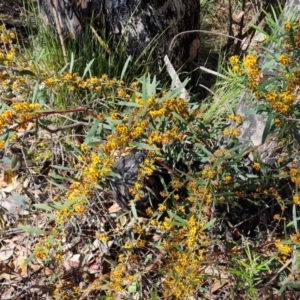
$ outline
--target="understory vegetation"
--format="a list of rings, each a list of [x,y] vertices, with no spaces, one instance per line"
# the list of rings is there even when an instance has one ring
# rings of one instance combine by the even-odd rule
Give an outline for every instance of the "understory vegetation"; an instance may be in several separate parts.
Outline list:
[[[30,35],[26,46],[13,28],[0,25],[0,164],[2,169],[0,178],[1,268],[0,292],[2,300],[19,294],[19,299],[273,299],[282,295],[286,299],[297,299],[299,285],[300,233],[298,229],[300,198],[299,130],[300,38],[300,21],[293,14],[287,19],[273,10],[265,16],[269,34],[256,26],[256,32],[265,37],[264,41],[240,53],[220,54],[217,70],[208,75],[217,77],[214,84],[205,90],[209,95],[199,100],[199,88],[195,85],[198,68],[178,84],[163,70],[152,72],[148,62],[126,57],[124,45],[111,54],[108,41],[102,40],[98,34],[89,31],[90,46],[79,50],[77,45],[69,45],[66,64],[56,36],[41,26],[36,34]],[[120,158],[142,152],[146,157],[139,165],[135,180],[128,188],[132,200],[116,199],[111,186],[120,176],[114,167]],[[261,145],[253,145],[243,135],[248,116],[259,115],[265,122]],[[139,201],[143,201],[146,189],[153,196],[143,211],[139,211]],[[238,112],[237,108],[241,99],[252,104],[249,110]],[[214,2],[208,1],[205,6],[211,8]],[[276,45],[268,52],[270,41]],[[151,189],[158,186],[158,193]]]

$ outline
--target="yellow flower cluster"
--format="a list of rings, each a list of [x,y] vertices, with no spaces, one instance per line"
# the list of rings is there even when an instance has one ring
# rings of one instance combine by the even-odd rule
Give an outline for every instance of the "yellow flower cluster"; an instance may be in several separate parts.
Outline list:
[[[94,91],[101,94],[105,98],[110,96],[114,97],[114,95],[120,98],[126,98],[127,100],[131,97],[126,91],[124,87],[124,81],[115,79],[109,79],[108,75],[104,74],[99,78],[95,76],[92,76],[85,79],[78,75],[79,74],[66,72],[61,75],[62,76],[55,75],[47,78],[43,81],[46,86],[51,88],[54,87],[62,87],[66,86],[68,90],[72,91],[76,91],[85,90]]]
[[[0,59],[4,64],[6,66],[12,66],[11,61],[15,59],[16,55],[16,50],[14,44],[15,39],[16,41],[16,37],[15,33],[7,29],[6,29],[5,25],[0,25],[0,45],[4,45],[5,46],[1,47],[0,54]]]
[[[300,233],[299,231],[296,233],[291,235],[291,241],[294,243],[292,244],[300,245]]]
[[[109,239],[109,237],[107,233],[97,233],[95,236],[95,237],[103,242],[107,242]]]
[[[230,126],[232,127],[225,128],[223,132],[224,136],[231,136],[235,138],[239,136],[241,133],[240,129],[235,127],[236,126]],[[237,126],[241,125],[243,120],[243,117],[239,114],[230,114],[228,118],[230,119],[228,120],[235,122]]]
[[[291,252],[292,250],[290,245],[283,243],[278,239],[275,242],[275,246],[280,253],[283,259],[286,260],[291,254]]]
[[[297,193],[293,195],[293,202],[299,206],[300,206],[300,195]]]
[[[270,103],[272,108],[276,111],[282,114],[287,115],[292,107],[293,107],[295,98],[294,91],[294,86],[290,85],[285,92],[278,92],[274,90],[270,91],[266,93],[266,100]]]
[[[125,275],[126,270],[125,263],[121,262],[120,263],[116,265],[110,273],[110,278],[109,287],[111,291],[116,292],[121,291],[122,289],[122,285]]]
[[[240,72],[239,57],[236,55],[232,56],[229,59],[230,64],[232,68],[233,72],[238,73]]]
[[[242,115],[238,114],[234,115],[236,114],[230,114],[228,118],[236,123],[236,124],[240,125],[241,124],[243,119]]]
[[[177,119],[172,113],[176,113],[182,117],[182,118],[187,119],[189,116],[188,107],[186,101],[186,100],[179,98],[180,99],[174,98],[168,98],[160,104],[160,99],[156,100],[152,97],[148,98],[145,102],[140,96],[136,96],[134,99],[135,102],[140,105],[140,111],[144,111],[144,106],[146,102],[146,104],[149,110],[149,116],[153,119],[160,118],[158,117],[165,116],[171,118],[176,123]]]
[[[215,178],[217,174],[216,170],[210,169],[209,166],[205,166],[205,169],[201,170],[203,171],[201,172],[204,177],[208,179],[213,179]]]
[[[257,57],[252,54],[250,54],[246,56],[244,60],[244,65],[248,75],[249,75],[250,79],[248,87],[249,87],[250,91],[254,91],[255,88],[258,84],[258,80],[260,73],[257,64],[258,61]]]
[[[291,182],[295,183],[295,184],[299,190],[300,186],[300,176],[299,169],[297,168],[291,168],[289,172],[290,177],[291,181]]]
[[[27,122],[35,119],[42,115],[39,113],[35,113],[36,110],[41,110],[41,108],[39,104],[35,104],[24,102],[15,102],[7,109],[3,111],[0,115],[0,135],[4,135],[3,134],[7,127],[8,126],[12,125],[14,122],[18,124],[18,128],[26,128],[27,124]],[[15,140],[16,139],[16,135],[12,135],[9,139],[9,141]],[[5,143],[4,141],[0,141],[0,148],[3,148]]]
[[[222,183],[226,185],[230,184],[232,181],[232,176],[228,174],[224,175],[223,175],[222,179]]]
[[[240,136],[241,132],[239,128],[225,128],[223,132],[224,136],[231,136],[235,138],[239,136]]]
[[[177,232],[172,233],[173,241],[169,241],[168,244],[164,244],[164,249],[170,253],[166,264],[164,267],[166,274],[163,281],[164,291],[164,298],[185,299],[195,295],[197,288],[203,284],[203,279],[199,268],[203,260],[203,249],[199,249],[199,245],[206,242],[207,238],[205,234],[201,229],[205,224],[199,222],[193,214],[186,222],[186,225],[184,226]]]

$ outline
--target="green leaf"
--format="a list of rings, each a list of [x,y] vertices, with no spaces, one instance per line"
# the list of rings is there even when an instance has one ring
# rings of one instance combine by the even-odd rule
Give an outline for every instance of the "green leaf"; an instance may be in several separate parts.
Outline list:
[[[94,138],[98,127],[100,123],[100,121],[98,120],[96,120],[87,134],[84,142],[85,145],[89,145],[90,141]]]
[[[51,165],[52,168],[60,170],[73,171],[77,171],[77,169],[69,167],[67,167],[56,165]]]
[[[32,103],[35,103],[36,99],[38,98],[37,95],[40,91],[39,84],[39,82],[37,81],[34,88],[33,93],[32,99]]]
[[[292,133],[294,137],[298,144],[299,146],[300,144],[300,135],[298,131],[298,128],[296,127],[294,127],[292,131]]]
[[[199,148],[205,153],[209,156],[213,155],[212,154],[209,150],[205,148],[205,146],[199,143],[196,143],[195,146]]]
[[[140,108],[141,107],[140,104],[133,102],[120,101],[116,103],[117,105],[131,107],[136,107]]]
[[[29,227],[27,226],[19,225],[18,227],[21,229],[30,233],[37,234],[45,234],[46,232],[46,231],[36,228]]]
[[[182,90],[187,84],[189,80],[190,79],[184,79],[186,80],[182,83],[175,89],[166,93],[166,95],[165,95],[160,99],[158,101],[159,104],[163,103],[167,98],[176,98],[180,94]]]
[[[133,216],[135,219],[136,220],[138,220],[138,217],[135,204],[134,201],[131,201],[131,209]]]
[[[136,292],[137,290],[137,284],[138,283],[134,282],[128,286],[128,291],[132,293]]]
[[[209,228],[215,223],[216,219],[217,218],[214,218],[212,219],[201,228],[201,231],[203,231]]]
[[[186,124],[187,122],[187,120],[183,119],[182,116],[181,116],[177,113],[173,111],[172,114],[173,116],[177,118],[177,119],[181,121],[182,124]]]
[[[74,180],[71,178],[64,176],[63,176],[56,174],[49,174],[50,177],[55,179],[64,180],[64,181],[66,180],[72,183]]]
[[[135,142],[131,142],[130,141],[129,146],[134,146],[139,148],[140,149],[148,150],[151,151],[155,151],[156,149],[156,147],[153,147],[143,143]]]
[[[184,224],[183,226],[181,222],[172,221],[168,221],[168,224],[180,227],[184,226]]]
[[[147,76],[143,75],[142,80],[142,96],[143,100],[147,99],[147,86],[146,77]]]
[[[82,78],[84,78],[87,73],[88,72],[89,72],[92,65],[95,59],[94,57],[87,65],[84,71]]]
[[[179,222],[179,224],[178,222],[179,226],[186,226],[187,222],[186,220],[177,215],[170,211],[168,211],[169,216],[173,218]]]
[[[68,208],[76,202],[78,201],[78,197],[75,198],[71,200],[66,201],[63,205],[61,205],[60,209],[63,209]]]
[[[279,79],[277,77],[273,77],[260,84],[259,85],[257,88],[259,89],[257,90],[263,91],[264,91],[264,90],[266,87],[274,82],[275,82]],[[268,63],[264,65],[264,69],[265,68],[269,67],[267,65],[272,68],[273,67],[273,63],[272,65],[270,61]]]
[[[274,116],[271,112],[268,116],[265,127],[263,132],[262,139],[262,144],[264,144],[269,134],[270,129],[272,124],[273,118],[274,120]]]
[[[45,204],[33,204],[33,206],[39,209],[49,210],[51,211],[55,210],[55,207]]]
[[[47,181],[52,184],[56,186],[60,189],[62,190],[66,190],[67,189],[64,185],[56,183],[54,180],[48,179]]]
[[[248,178],[258,178],[259,176],[252,174],[246,174],[245,176]]]
[[[22,267],[25,268],[26,268],[35,257],[36,256],[35,253],[32,253],[25,261]]]
[[[127,58],[127,59],[124,65],[122,70],[120,79],[123,80],[123,78],[125,74],[128,67],[129,63],[130,62],[132,58],[131,55]]]

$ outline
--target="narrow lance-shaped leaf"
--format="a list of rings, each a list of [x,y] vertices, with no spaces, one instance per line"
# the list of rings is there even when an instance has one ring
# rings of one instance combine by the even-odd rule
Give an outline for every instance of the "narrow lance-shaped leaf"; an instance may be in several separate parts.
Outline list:
[[[131,62],[132,57],[130,56],[129,56],[126,61],[124,65],[122,70],[120,79],[123,80],[125,74],[128,67],[130,60]]]
[[[91,60],[87,65],[84,71],[82,78],[84,78],[86,76],[87,72],[89,72],[92,65],[95,59],[95,58]]]
[[[90,141],[95,137],[95,134],[99,125],[100,121],[98,120],[96,120],[87,134],[84,142],[85,145],[89,145]]]
[[[36,228],[29,227],[27,226],[19,225],[18,227],[21,229],[30,233],[37,234],[45,234],[46,232],[46,231]]]
[[[274,115],[271,113],[270,113],[267,119],[263,133],[262,138],[262,144],[264,144],[268,136],[272,123],[273,119],[274,119]]]

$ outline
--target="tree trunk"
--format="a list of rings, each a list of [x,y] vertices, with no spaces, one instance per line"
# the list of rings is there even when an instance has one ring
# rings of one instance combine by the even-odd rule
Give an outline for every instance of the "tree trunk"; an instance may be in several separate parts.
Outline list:
[[[165,54],[168,54],[172,62],[176,69],[189,59],[190,53],[190,48],[194,39],[198,36],[197,33],[189,33],[181,35],[176,39],[175,44],[170,53],[168,51],[171,41],[178,33],[190,30],[198,30],[200,26],[199,21],[200,5],[198,0],[39,0],[40,11],[43,16],[44,21],[52,27],[57,33],[65,38],[68,37],[78,38],[82,33],[84,28],[90,24],[97,30],[105,29],[109,33],[107,37],[114,36],[114,43],[119,42],[121,38],[126,38],[128,55],[140,56],[154,38],[160,37],[154,51],[153,57],[158,58],[161,64]],[[115,45],[110,45],[112,49]]]

